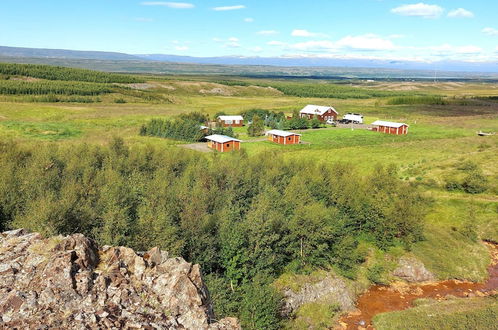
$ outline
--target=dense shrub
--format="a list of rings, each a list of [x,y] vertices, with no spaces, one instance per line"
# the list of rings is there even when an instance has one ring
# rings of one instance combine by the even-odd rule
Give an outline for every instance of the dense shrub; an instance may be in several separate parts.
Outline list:
[[[247,123],[253,120],[253,117],[257,115],[260,118],[264,120],[264,126],[270,127],[274,129],[277,128],[281,128],[282,123],[286,120],[285,114],[282,112],[276,112],[263,109],[251,109],[241,113]]]
[[[248,126],[248,127],[247,131],[249,136],[260,136],[264,135],[265,131],[265,127],[264,122],[258,115],[256,115],[252,117],[252,121]]]
[[[143,136],[155,136],[186,141],[200,141],[207,135],[202,131],[200,126],[204,124],[207,120],[207,116],[198,112],[192,112],[190,113],[180,115],[173,119],[153,119],[141,126],[139,134]],[[207,134],[220,134],[217,132],[215,133],[211,132]]]
[[[462,185],[463,190],[468,193],[472,194],[476,194],[484,192],[488,189],[488,180],[483,174],[481,170],[471,170],[466,176],[463,180]]]
[[[384,250],[394,245],[407,244],[420,239],[427,202],[409,185],[399,180],[394,169],[379,167],[368,175],[358,175],[352,166],[345,164],[324,164],[295,160],[291,162],[277,154],[263,154],[250,157],[243,152],[224,156],[199,154],[175,148],[166,150],[162,147],[144,146],[129,147],[117,138],[108,146],[80,145],[39,145],[32,147],[0,142],[0,227],[22,227],[48,235],[82,233],[95,239],[102,244],[125,245],[142,251],[157,246],[189,261],[201,264],[204,273],[209,275],[213,297],[224,302],[218,313],[237,313],[247,328],[278,328],[278,297],[267,284],[286,269],[292,268],[297,272],[320,267],[333,267],[352,277],[365,255],[358,246],[359,240],[368,240]]]
[[[452,191],[461,190],[467,193],[472,194],[476,194],[484,192],[489,189],[489,181],[483,172],[479,165],[474,162],[470,161],[465,161],[457,164],[456,169],[464,173],[466,176],[458,175],[452,175],[446,178],[445,186],[448,191]]]

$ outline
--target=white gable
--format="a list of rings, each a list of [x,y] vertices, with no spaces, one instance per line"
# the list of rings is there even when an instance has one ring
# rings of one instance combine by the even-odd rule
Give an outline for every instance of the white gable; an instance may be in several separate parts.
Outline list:
[[[286,137],[294,135],[298,135],[300,136],[302,134],[299,134],[291,132],[279,130],[271,130],[267,132],[266,131],[266,135],[275,135],[279,136]]]
[[[217,118],[221,120],[222,121],[243,121],[243,117],[239,115],[222,115]]]
[[[214,134],[216,135],[211,135],[204,137],[208,140],[213,141],[219,143],[224,143],[232,141],[242,142],[242,141],[235,138],[223,135]]]
[[[302,114],[321,115],[325,114],[328,110],[332,110],[334,113],[338,114],[338,112],[332,107],[325,106],[311,105],[307,105],[299,112]]]
[[[383,126],[387,127],[398,128],[404,126],[408,126],[406,127],[410,126],[404,123],[400,123],[392,122],[378,120],[374,122],[373,121],[372,125],[377,126]]]

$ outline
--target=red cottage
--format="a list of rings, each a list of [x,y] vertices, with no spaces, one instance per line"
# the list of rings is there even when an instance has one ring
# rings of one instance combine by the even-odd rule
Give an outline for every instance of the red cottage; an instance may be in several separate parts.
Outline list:
[[[279,144],[285,144],[283,145],[292,144],[296,144],[300,143],[300,140],[301,134],[294,133],[280,130],[271,130],[266,133],[269,141],[272,141]]]
[[[230,127],[228,126],[235,127],[239,127],[243,126],[243,117],[239,115],[234,115],[230,116],[226,115],[227,116],[223,115],[222,116],[218,116],[218,121],[225,127]]]
[[[236,150],[240,150],[240,146],[241,140],[240,140],[230,137],[223,135],[211,135],[205,137],[208,141],[208,147],[216,150],[220,152],[226,152]]]
[[[376,131],[388,134],[401,135],[405,135],[408,133],[408,129],[409,125],[402,123],[391,122],[378,120],[372,123],[372,125],[376,127],[374,127],[374,131]]]
[[[300,112],[300,117],[302,118],[313,119],[315,116],[321,121],[333,120],[334,121],[337,119],[338,113],[333,107],[324,106],[310,105],[306,105]]]

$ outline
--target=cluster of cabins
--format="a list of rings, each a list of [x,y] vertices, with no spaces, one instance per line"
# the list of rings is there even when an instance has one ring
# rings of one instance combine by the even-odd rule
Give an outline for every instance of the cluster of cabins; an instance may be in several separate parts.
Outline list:
[[[299,113],[300,117],[310,119],[316,118],[321,121],[329,123],[336,122],[339,113],[332,107],[312,105],[307,105]],[[240,150],[241,140],[228,136],[214,134],[205,137],[208,142],[208,147],[220,152],[224,152],[236,150]],[[409,124],[392,122],[387,121],[378,120],[370,124],[374,127],[371,130],[387,134],[400,135],[407,135]],[[286,145],[299,144],[301,141],[301,134],[275,129],[266,132],[267,139],[276,143]],[[225,127],[242,127],[244,124],[244,118],[239,115],[222,115],[217,118],[219,124]]]

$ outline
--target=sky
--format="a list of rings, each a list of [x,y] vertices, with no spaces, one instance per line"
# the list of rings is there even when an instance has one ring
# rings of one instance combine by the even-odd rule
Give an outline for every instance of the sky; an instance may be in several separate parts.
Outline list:
[[[208,57],[217,56],[304,57],[351,59],[384,59],[430,62],[441,60],[452,60],[474,62],[498,62],[498,0],[438,0],[422,2],[417,1],[383,0],[199,0],[176,2],[170,1],[108,0],[0,0],[0,46],[124,52],[130,54],[169,54]]]

